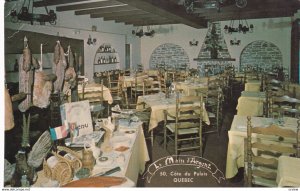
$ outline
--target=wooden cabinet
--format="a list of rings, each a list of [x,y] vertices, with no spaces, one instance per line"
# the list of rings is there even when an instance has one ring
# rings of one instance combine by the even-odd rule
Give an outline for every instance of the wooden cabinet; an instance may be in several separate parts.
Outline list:
[[[291,71],[290,69],[291,77],[291,81],[296,82],[294,83],[299,83],[299,75],[300,53],[299,44],[300,46],[300,19],[296,19],[293,23],[292,25],[291,38]]]

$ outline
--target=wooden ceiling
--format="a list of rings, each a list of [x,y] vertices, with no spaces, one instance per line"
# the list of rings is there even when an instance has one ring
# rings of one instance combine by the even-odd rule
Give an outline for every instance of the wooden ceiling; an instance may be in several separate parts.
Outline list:
[[[192,12],[188,13],[184,5],[182,4],[183,0],[101,0],[97,1],[85,0],[40,0],[33,3],[33,7],[52,6],[56,6],[56,12],[73,11],[75,16],[82,15],[89,15],[91,19],[103,18],[104,21],[108,21],[112,20],[118,23],[124,23],[129,25],[140,26],[172,24],[176,24],[181,23],[196,28],[206,28],[208,22],[230,20],[252,19],[261,18],[289,17],[294,15],[300,7],[300,1],[296,0],[244,0],[248,4],[243,8],[236,7],[235,0],[214,0],[218,1],[218,8],[213,8],[201,7],[201,4],[205,4],[207,2],[212,2],[213,0],[185,0],[188,1],[196,1],[200,6],[195,6]]]

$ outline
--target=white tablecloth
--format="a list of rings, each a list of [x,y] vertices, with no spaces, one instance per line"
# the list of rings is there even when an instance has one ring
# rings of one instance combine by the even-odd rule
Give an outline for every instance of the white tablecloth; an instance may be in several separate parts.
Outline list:
[[[86,100],[90,100],[89,99],[93,102],[97,101],[101,101],[102,91],[102,85],[97,83],[89,83],[85,85],[84,90],[85,95],[84,97]],[[111,104],[113,103],[113,99],[110,90],[105,86],[103,86],[103,98],[106,102],[107,100],[109,104]],[[81,84],[78,84],[78,95],[81,100],[83,96],[82,94],[83,90],[83,89]],[[68,97],[70,98],[71,95],[69,91]],[[69,100],[70,102],[70,99]]]
[[[285,156],[280,156],[278,162],[277,178],[276,181],[279,187],[300,187],[300,158],[296,158]]]
[[[244,116],[235,115],[231,125],[231,129],[228,132],[228,139],[229,137],[228,144],[227,156],[226,167],[226,178],[231,178],[235,176],[238,171],[238,168],[243,167],[244,167],[244,140],[247,136],[247,118],[248,117]],[[274,122],[274,120],[270,118],[256,117],[251,117],[251,122],[252,126],[267,126]],[[284,118],[285,124],[285,128],[287,128],[292,129],[296,131],[297,125],[297,119],[295,118],[291,118],[287,117],[289,118]]]
[[[176,89],[182,89],[184,94],[187,95],[196,95],[196,91],[195,90],[199,89],[203,90],[207,90],[208,88],[207,83],[201,83],[197,82],[199,83],[189,82],[177,82],[175,83],[174,83],[176,87]]]
[[[149,131],[153,130],[156,126],[157,128],[158,123],[164,120],[164,115],[163,110],[167,110],[171,113],[175,114],[176,106],[176,102],[175,95],[172,95],[171,98],[165,98],[165,94],[163,93],[159,93],[150,95],[143,96],[139,96],[138,99],[137,103],[145,102],[150,108],[151,106],[151,113],[149,125]],[[203,109],[203,120],[206,124],[210,124],[207,112],[206,111],[205,106]]]
[[[249,80],[249,82],[248,80],[246,84],[245,82],[245,91],[249,91],[258,92],[260,91],[261,81],[257,80]]]
[[[248,116],[263,116],[263,108],[266,97],[264,92],[255,92],[243,91],[240,97],[239,96],[237,107],[236,106],[237,111],[237,115]]]
[[[102,156],[107,156],[112,162],[101,165],[101,163],[96,164],[93,169],[92,174],[97,174],[111,169],[118,166],[121,168],[121,171],[113,173],[109,176],[123,177],[127,177],[127,182],[119,186],[131,187],[137,185],[138,175],[143,173],[145,169],[145,163],[150,160],[144,135],[142,127],[142,121],[137,123],[133,123],[129,126],[120,124],[120,130],[114,133],[114,136],[120,136],[128,138],[130,140],[129,147],[130,149],[124,152],[118,152],[113,150],[112,152],[108,153],[104,152]],[[37,182],[32,186],[37,187],[42,187],[50,180],[45,177],[42,171],[38,173],[39,176]],[[125,131],[132,131],[133,129],[136,133],[130,134],[125,133]]]

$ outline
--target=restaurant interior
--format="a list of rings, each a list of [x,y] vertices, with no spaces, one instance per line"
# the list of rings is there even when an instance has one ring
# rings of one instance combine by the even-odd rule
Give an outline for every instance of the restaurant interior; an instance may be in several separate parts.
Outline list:
[[[4,117],[5,128],[3,144],[4,163],[2,187],[58,188],[82,187],[261,187],[300,187],[300,88],[299,84],[300,4],[298,0],[121,0],[6,0],[4,4],[4,92]]]

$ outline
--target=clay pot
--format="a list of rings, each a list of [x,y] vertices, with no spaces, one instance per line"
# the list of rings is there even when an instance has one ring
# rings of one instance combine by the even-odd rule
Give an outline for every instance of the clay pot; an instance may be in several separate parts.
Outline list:
[[[93,152],[92,151],[85,148],[84,150],[83,148],[82,159],[82,168],[88,168],[91,172],[95,164],[95,159],[93,155]]]

